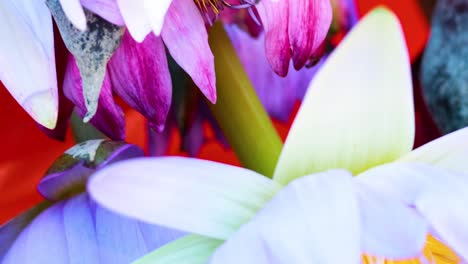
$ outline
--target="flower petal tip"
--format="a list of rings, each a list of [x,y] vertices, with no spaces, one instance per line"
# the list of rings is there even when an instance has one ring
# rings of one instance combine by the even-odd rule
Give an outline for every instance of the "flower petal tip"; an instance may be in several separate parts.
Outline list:
[[[42,91],[44,92],[37,93],[30,96],[25,100],[23,104],[23,108],[29,113],[34,120],[43,126],[49,129],[53,129],[56,127],[58,112],[58,99],[52,95],[49,91]]]

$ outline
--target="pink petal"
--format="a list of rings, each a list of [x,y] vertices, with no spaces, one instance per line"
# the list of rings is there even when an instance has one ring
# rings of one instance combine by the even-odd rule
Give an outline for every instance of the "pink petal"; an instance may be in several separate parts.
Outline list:
[[[117,2],[123,18],[128,29],[133,38],[138,42],[142,42],[145,38],[151,31],[151,27],[149,22],[145,14],[144,0],[117,0]]]
[[[216,81],[214,65],[214,57],[208,43],[208,35],[206,30],[204,21],[200,13],[195,4],[192,0],[177,0],[172,3],[166,16],[164,26],[162,30],[162,37],[170,53],[174,59],[192,78],[195,83],[206,97],[214,104],[216,101]]]
[[[81,4],[92,12],[100,16],[113,24],[121,26],[126,25],[119,10],[116,0],[80,0]]]
[[[122,140],[125,136],[125,124],[124,115],[122,109],[115,104],[112,94],[110,80],[107,74],[104,79],[100,96],[98,102],[98,110],[95,116],[89,121],[101,131],[112,139],[117,140]],[[87,112],[83,94],[82,82],[79,71],[74,58],[70,56],[65,75],[64,83],[63,87],[65,95],[75,104],[77,113],[83,118]]]
[[[127,103],[145,116],[149,121],[152,128],[156,130],[161,130],[164,126],[171,102],[172,92],[172,85],[164,45],[161,39],[153,34],[148,35],[142,43],[137,43],[127,31],[123,37],[120,47],[116,51],[110,61],[108,68],[114,91]]]
[[[263,0],[257,5],[257,9],[266,33],[265,40],[265,50],[267,58],[273,70],[279,75],[283,77],[287,75],[290,61],[292,55],[290,47],[288,31],[288,23],[285,22],[289,19],[289,11],[290,0]]]
[[[292,50],[292,56],[294,63],[294,67],[298,69],[302,68],[312,56],[318,52],[320,47],[326,36],[332,20],[332,8],[329,0],[296,0],[290,1],[289,8],[289,36],[290,46]]]

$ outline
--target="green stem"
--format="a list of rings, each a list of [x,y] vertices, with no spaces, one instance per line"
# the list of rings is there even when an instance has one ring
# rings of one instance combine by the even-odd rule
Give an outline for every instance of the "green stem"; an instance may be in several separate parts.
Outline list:
[[[93,126],[89,123],[84,123],[82,119],[74,112],[73,113],[71,117],[71,125],[73,133],[76,143],[78,143],[93,139],[102,139],[106,138],[104,135]]]
[[[252,85],[236,53],[232,44],[221,23],[217,23],[211,28],[209,41],[215,58],[215,64],[217,87],[217,104],[209,106],[229,142],[240,161],[245,167],[258,172],[271,178],[282,148],[282,142],[269,117],[258,98]]]

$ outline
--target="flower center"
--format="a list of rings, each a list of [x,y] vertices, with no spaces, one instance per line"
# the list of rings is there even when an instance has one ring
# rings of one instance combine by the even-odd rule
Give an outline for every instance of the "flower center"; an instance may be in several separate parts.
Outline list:
[[[258,3],[261,0],[236,0],[237,2],[235,3],[231,0],[194,0],[197,5],[202,12],[206,14],[212,14],[217,15],[226,7],[238,9],[243,8],[248,8]]]
[[[426,263],[445,264],[457,264],[462,262],[456,253],[455,253],[448,247],[438,240],[431,236],[428,236],[424,250],[424,254],[421,258],[415,259],[410,259],[402,261],[386,260],[381,258],[364,255],[362,264],[418,264]]]

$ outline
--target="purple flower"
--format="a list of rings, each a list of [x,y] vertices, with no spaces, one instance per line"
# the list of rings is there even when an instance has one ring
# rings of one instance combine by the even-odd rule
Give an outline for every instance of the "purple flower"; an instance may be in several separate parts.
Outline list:
[[[70,149],[54,163],[37,187],[39,191],[47,200],[0,227],[0,263],[32,263],[36,264],[47,263],[129,263],[164,244],[181,236],[180,232],[130,219],[107,210],[90,199],[89,195],[85,191],[86,181],[93,172],[117,161],[142,156],[144,152],[136,146],[118,142],[95,140],[82,143]]]

